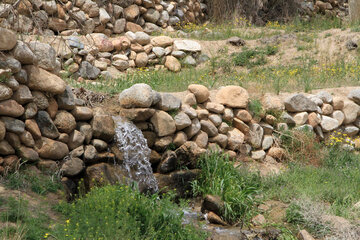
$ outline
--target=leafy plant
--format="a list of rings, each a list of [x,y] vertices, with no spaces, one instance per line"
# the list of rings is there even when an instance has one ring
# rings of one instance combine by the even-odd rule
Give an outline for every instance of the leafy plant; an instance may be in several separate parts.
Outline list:
[[[260,188],[258,175],[246,173],[245,171],[234,167],[230,161],[227,155],[224,155],[218,152],[213,152],[213,153],[205,155],[199,159],[199,167],[201,171],[199,178],[192,183],[192,186],[194,195],[204,195],[208,194],[217,195],[221,197],[225,204],[224,219],[231,223],[248,220],[253,215],[254,208],[259,201],[256,197]]]
[[[167,195],[160,199],[158,195],[146,196],[142,194],[137,190],[134,190],[127,186],[117,185],[109,185],[101,188],[94,187],[86,196],[77,200],[73,204],[64,203],[62,208],[65,218],[63,224],[57,224],[54,229],[49,235],[55,236],[56,239],[127,239],[141,240],[152,239],[195,239],[206,239],[206,234],[199,230],[193,226],[182,224],[183,211],[172,202],[172,195]]]

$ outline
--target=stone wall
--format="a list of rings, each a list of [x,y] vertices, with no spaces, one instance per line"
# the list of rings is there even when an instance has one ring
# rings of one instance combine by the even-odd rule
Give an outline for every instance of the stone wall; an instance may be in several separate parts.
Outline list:
[[[218,149],[229,155],[230,158],[249,157],[257,161],[263,161],[275,163],[286,159],[288,153],[278,144],[281,143],[274,133],[292,128],[313,131],[322,141],[335,130],[346,134],[350,137],[354,137],[359,133],[360,123],[360,89],[351,91],[347,98],[332,95],[324,91],[315,95],[293,94],[284,101],[275,95],[266,94],[262,99],[262,108],[256,110],[256,113],[251,111],[249,105],[249,95],[246,90],[238,86],[227,86],[211,93],[206,87],[194,84],[189,86],[186,93],[181,99],[172,94],[166,93],[156,93],[146,84],[138,84],[120,93],[119,102],[123,108],[119,113],[135,123],[138,128],[142,130],[149,146],[152,150],[151,161],[156,176],[161,187],[171,184],[182,194],[184,189],[178,189],[178,177],[183,175],[187,179],[193,179],[197,172],[196,167],[198,157],[209,149]],[[179,170],[184,168],[189,169],[188,171]],[[360,146],[356,139],[355,145]],[[347,148],[354,148],[348,144]]]
[[[41,43],[41,48],[17,40],[15,34],[9,30],[0,28],[0,174],[5,174],[17,170],[20,163],[35,164],[39,169],[53,173],[59,170],[65,187],[70,197],[76,193],[79,179],[84,177],[87,188],[96,183],[90,179],[100,180],[102,176],[105,180],[100,181],[117,182],[115,175],[123,174],[126,179],[126,173],[113,163],[121,163],[122,159],[121,154],[115,154],[118,147],[114,147],[115,125],[112,116],[106,114],[102,109],[85,107],[86,102],[75,97],[70,86],[54,73],[56,60],[55,55],[48,54],[49,51],[54,51],[51,46]]]
[[[328,16],[343,18],[349,15],[349,7],[348,0],[342,0],[338,1],[332,0],[322,0],[324,1],[316,0],[303,0],[298,2],[300,2],[300,8],[303,12],[304,13],[310,16],[312,16],[315,14],[322,14]]]
[[[12,0],[7,0],[0,2],[0,27],[10,28],[23,33],[43,33],[47,35],[59,34],[64,35],[70,35],[75,32],[84,34],[97,33],[103,33],[107,35],[118,34],[128,31],[136,32],[143,31],[150,33],[166,27],[190,22],[194,23],[201,20],[204,16],[206,5],[197,0],[177,0],[173,1],[151,0],[108,0],[104,1],[96,0],[78,0],[74,1],[66,0],[22,0],[18,1]]]

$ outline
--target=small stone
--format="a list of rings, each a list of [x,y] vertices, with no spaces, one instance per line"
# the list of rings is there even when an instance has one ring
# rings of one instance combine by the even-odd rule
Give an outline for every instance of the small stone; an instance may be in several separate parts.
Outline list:
[[[0,28],[0,49],[1,51],[5,51],[10,50],[14,48],[17,42],[17,38],[15,33],[12,31],[4,28]]]
[[[345,119],[345,116],[343,112],[339,110],[337,110],[333,112],[331,116],[333,118],[337,120],[339,124],[339,126],[342,125]]]
[[[2,140],[1,142],[0,140],[0,155],[4,156],[8,155],[15,154],[15,150],[14,149],[6,140]]]
[[[333,107],[329,104],[323,104],[322,109],[322,113],[325,115],[331,115],[333,112]]]
[[[180,131],[176,133],[174,137],[173,142],[176,147],[179,147],[184,144],[187,140],[187,136],[184,132]]]
[[[261,150],[257,150],[259,151],[252,151],[251,154],[251,158],[258,161],[262,161],[265,157],[266,155],[265,151]]]
[[[87,107],[76,106],[71,112],[71,113],[75,118],[76,121],[86,121],[90,120],[93,116],[93,110]]]
[[[201,125],[198,119],[196,118],[195,117],[192,121],[190,126],[184,129],[184,131],[186,134],[188,139],[190,139],[200,131],[201,127]]]
[[[322,91],[316,94],[316,96],[320,98],[324,103],[331,104],[333,102],[333,98],[331,94],[325,91]]]
[[[107,142],[109,142],[113,140],[115,133],[115,125],[114,121],[112,117],[108,115],[94,115],[94,116],[91,122],[91,126],[93,130],[93,137],[98,138]]]
[[[206,132],[200,131],[199,133],[194,136],[193,141],[195,141],[196,144],[201,148],[206,148],[208,143],[208,134]]]
[[[225,108],[222,104],[220,104],[212,102],[206,102],[205,104],[205,108],[210,111],[215,113],[222,114],[224,112]]]
[[[210,116],[208,117],[211,122],[217,127],[219,127],[222,122],[222,119],[220,115],[214,114],[210,114],[212,115],[208,115]]]
[[[246,110],[240,110],[238,109],[234,111],[234,115],[239,119],[246,123],[250,122],[252,119],[252,117],[250,113]]]
[[[82,133],[76,130],[75,130],[69,135],[69,139],[67,143],[70,150],[71,150],[75,149],[79,147],[84,143],[85,137]]]
[[[6,131],[14,133],[19,134],[23,133],[25,129],[25,123],[20,120],[10,117],[0,117],[0,121],[2,121],[5,125]]]
[[[268,155],[271,157],[280,161],[284,159],[285,159],[286,155],[286,151],[282,148],[276,147],[271,147],[268,152]]]
[[[25,111],[23,107],[14,100],[6,100],[1,102],[0,103],[0,115],[12,117],[20,117],[24,112]]]
[[[228,149],[235,151],[240,149],[240,147],[243,143],[244,141],[244,137],[245,137],[243,133],[239,130],[235,128],[231,130],[230,130],[227,135],[228,137]]]
[[[188,115],[183,112],[181,112],[177,114],[174,118],[176,126],[177,131],[179,131],[191,125],[191,120]]]
[[[217,135],[218,134],[218,130],[212,122],[208,120],[201,120],[200,123],[201,125],[201,129],[209,135],[209,137],[213,137]]]

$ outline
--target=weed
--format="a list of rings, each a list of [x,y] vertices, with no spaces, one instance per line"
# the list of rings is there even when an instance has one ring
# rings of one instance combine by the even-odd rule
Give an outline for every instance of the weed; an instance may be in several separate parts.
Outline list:
[[[158,195],[146,196],[137,191],[127,186],[117,185],[110,185],[100,188],[95,187],[83,197],[71,204],[65,203],[62,208],[66,218],[64,220],[63,224],[57,224],[52,232],[47,235],[54,235],[58,240],[65,239],[135,239],[133,240],[148,239],[206,239],[206,234],[192,226],[182,224],[183,213],[177,206],[172,203],[172,196],[167,195],[160,199]]]
[[[228,156],[214,151],[213,153],[205,155],[199,160],[199,167],[201,171],[199,178],[192,183],[192,186],[194,195],[204,195],[208,194],[217,195],[221,197],[225,204],[224,219],[231,223],[248,220],[254,212],[253,213],[254,207],[259,201],[255,198],[259,192],[259,177],[245,172],[240,169],[235,168],[229,160]]]
[[[278,52],[278,47],[276,46],[271,46],[269,45],[264,48],[261,48],[249,49],[245,47],[240,53],[236,53],[232,54],[234,64],[237,66],[241,66],[249,68],[251,68],[255,66],[259,66],[263,65],[267,63],[267,61],[264,57],[274,55]]]
[[[250,111],[251,112],[253,113],[255,117],[259,117],[263,115],[264,114],[264,110],[262,106],[261,101],[257,99],[254,99],[250,101],[248,107]]]
[[[27,169],[21,169],[17,171],[8,175],[2,179],[6,187],[10,189],[29,189],[37,194],[44,195],[50,192],[55,192],[61,188],[61,184],[57,176],[53,175],[41,174],[41,175],[34,173]]]

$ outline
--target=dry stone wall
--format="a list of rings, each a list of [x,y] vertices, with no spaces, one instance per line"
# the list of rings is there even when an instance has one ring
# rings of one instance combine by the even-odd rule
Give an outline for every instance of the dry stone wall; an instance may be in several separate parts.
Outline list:
[[[197,0],[176,0],[172,1],[154,0],[108,0],[104,1],[92,0],[78,0],[74,1],[66,0],[6,0],[0,2],[0,27],[11,28],[19,32],[28,33],[43,33],[47,35],[61,34],[62,35],[70,35],[75,32],[84,34],[97,33],[103,33],[109,36],[112,34],[120,34],[127,31],[137,32],[142,31],[149,33],[155,32],[162,28],[170,27],[189,22],[194,23],[204,18],[204,11],[206,11],[206,5]]]
[[[177,190],[179,195],[186,192],[186,188],[179,188],[179,176],[192,180],[196,175],[197,161],[199,156],[209,150],[221,150],[231,158],[244,157],[249,157],[257,161],[263,161],[275,163],[286,159],[287,153],[281,146],[274,133],[292,128],[311,131],[324,141],[334,130],[347,134],[350,138],[358,135],[360,126],[360,89],[351,91],[347,98],[332,95],[327,92],[323,91],[315,95],[293,94],[284,101],[277,96],[266,94],[262,99],[262,109],[258,109],[256,114],[249,109],[249,93],[240,86],[228,86],[220,88],[213,96],[205,86],[193,84],[189,86],[186,95],[180,98],[168,93],[158,93],[154,91],[146,84],[137,84],[119,94],[119,103],[123,108],[120,113],[127,118],[135,123],[138,128],[142,130],[149,146],[152,150],[151,157],[151,162],[160,187],[170,186]],[[359,141],[355,140],[354,145],[360,147]],[[351,149],[353,145],[345,146]],[[179,170],[184,168],[189,171]]]
[[[84,101],[75,97],[71,88],[62,79],[52,72],[54,70],[55,54],[47,54],[54,49],[45,43],[41,48],[17,40],[16,35],[11,31],[0,27],[0,174],[6,174],[17,169],[21,163],[35,164],[41,170],[60,173],[62,180],[70,198],[76,193],[79,179],[84,177],[87,188],[96,183],[90,179],[105,181],[113,183],[118,181],[118,176],[124,176],[125,180],[127,175],[116,163],[121,164],[122,158],[121,153],[116,152],[117,148],[114,142],[115,126],[112,116],[106,114],[102,109],[96,108],[92,109],[86,106]]]

